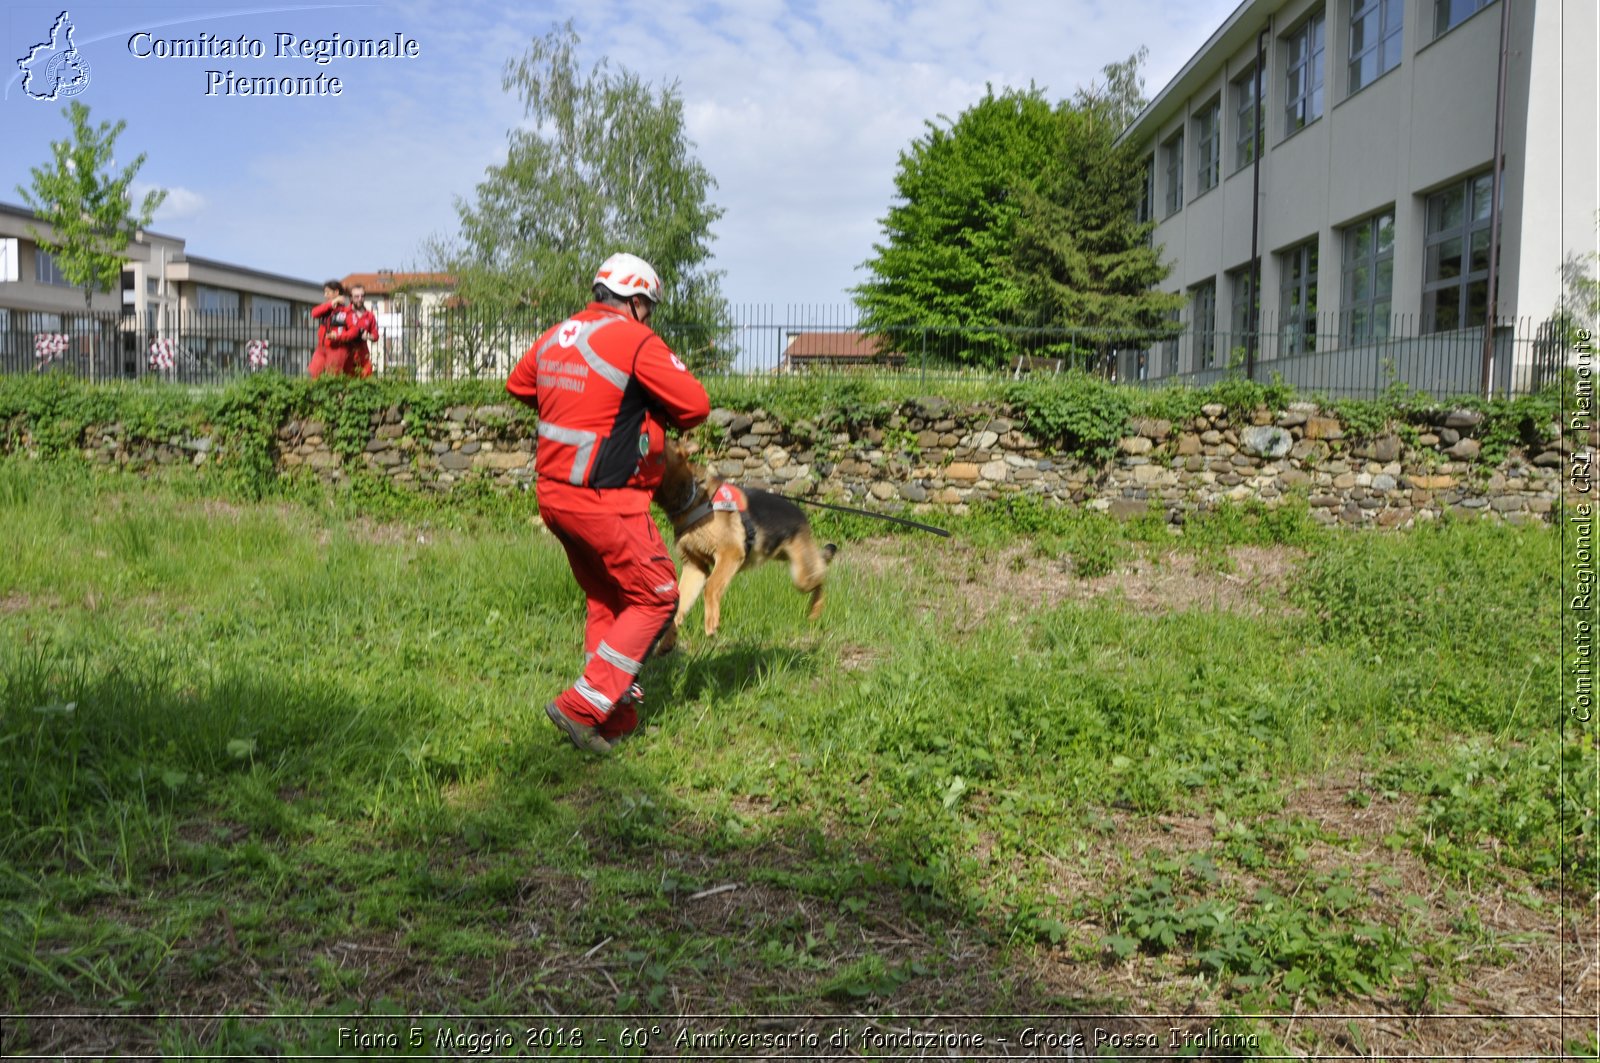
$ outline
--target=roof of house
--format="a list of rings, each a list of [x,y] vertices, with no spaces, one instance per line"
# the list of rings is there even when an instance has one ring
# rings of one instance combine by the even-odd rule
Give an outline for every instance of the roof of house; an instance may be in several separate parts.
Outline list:
[[[889,355],[882,338],[852,331],[818,331],[791,333],[783,357],[791,359],[825,359],[835,361],[862,361],[878,359]]]
[[[368,294],[379,295],[392,293],[396,291],[429,288],[453,288],[458,280],[455,275],[442,272],[400,272],[388,270],[374,272],[352,273],[342,279],[347,288],[358,285],[362,286]]]
[[[1117,142],[1136,141],[1151,135],[1181,109],[1187,96],[1198,84],[1211,77],[1229,55],[1253,40],[1268,23],[1269,16],[1285,4],[1285,0],[1243,0],[1169,82],[1147,103],[1145,107],[1117,137]]]
[[[313,290],[318,287],[317,282],[230,263],[191,254],[184,252],[181,258],[174,260],[174,263],[187,263],[262,279],[300,286]]]

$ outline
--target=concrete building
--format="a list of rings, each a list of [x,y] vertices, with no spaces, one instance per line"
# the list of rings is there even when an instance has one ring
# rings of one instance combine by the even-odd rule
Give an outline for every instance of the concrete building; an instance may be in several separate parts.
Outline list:
[[[140,229],[126,249],[119,290],[94,293],[86,312],[82,289],[71,286],[34,234],[49,235],[48,227],[27,208],[0,203],[0,370],[13,371],[39,368],[42,337],[66,337],[61,350],[48,359],[95,378],[138,376],[149,370],[150,346],[160,340],[170,344],[196,376],[213,376],[246,366],[249,346],[264,343],[270,363],[288,372],[305,371],[315,339],[308,311],[321,300],[321,284],[191,255],[181,238]]]
[[[1596,252],[1597,6],[1594,0],[1245,0],[1121,136],[1144,150],[1147,174],[1143,207],[1157,223],[1153,238],[1174,267],[1164,288],[1187,295],[1182,337],[1143,354],[1123,375],[1206,379],[1249,359],[1259,379],[1280,371],[1288,382],[1350,392],[1394,379],[1429,391],[1476,392],[1487,345],[1496,389],[1525,387],[1553,332],[1536,341],[1563,296],[1563,266]],[[1499,211],[1494,205],[1496,137],[1501,143]],[[1494,337],[1484,343],[1492,294]],[[1490,257],[1498,261],[1491,293]]]

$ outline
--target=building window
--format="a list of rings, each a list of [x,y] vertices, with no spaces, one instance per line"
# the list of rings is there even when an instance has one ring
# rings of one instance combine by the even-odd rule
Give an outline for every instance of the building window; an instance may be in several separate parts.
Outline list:
[[[240,314],[240,299],[237,291],[200,285],[196,289],[196,306],[199,313],[203,315],[239,318]]]
[[[1164,376],[1176,376],[1180,373],[1179,358],[1180,313],[1176,308],[1167,312],[1167,319],[1171,326],[1170,335],[1161,342],[1161,363],[1164,367]]]
[[[1216,284],[1213,278],[1191,288],[1191,297],[1193,332],[1196,359],[1195,369],[1213,368],[1216,361]]]
[[[1423,327],[1428,333],[1484,325],[1487,313],[1488,258],[1491,220],[1492,175],[1484,172],[1428,197],[1423,296]]]
[[[1197,149],[1197,181],[1199,190],[1203,192],[1217,186],[1220,178],[1220,100],[1214,100],[1201,109],[1195,120]]]
[[[1349,63],[1349,92],[1354,93],[1400,63],[1401,57],[1404,0],[1351,0]]]
[[[1347,343],[1359,343],[1386,339],[1389,333],[1393,282],[1394,214],[1389,211],[1357,223],[1344,231],[1342,278],[1344,338]]]
[[[1162,150],[1166,181],[1164,202],[1165,214],[1169,216],[1181,210],[1183,202],[1183,135],[1181,131],[1163,145]]]
[[[1230,297],[1230,358],[1233,348],[1249,347],[1252,333],[1257,329],[1257,316],[1255,311],[1259,306],[1259,289],[1252,290],[1252,268],[1247,265],[1229,273]]]
[[[1488,5],[1493,0],[1434,0],[1434,33],[1436,37],[1448,31]]]
[[[45,285],[72,287],[71,282],[67,280],[55,258],[48,252],[42,248],[36,248],[35,253],[36,277],[37,283]]]
[[[269,325],[289,325],[291,321],[291,306],[290,301],[256,296],[251,299],[251,321],[256,324]]]
[[[147,276],[146,281],[146,291],[147,295],[159,295],[159,281],[157,277],[153,276]]]
[[[1235,168],[1242,168],[1255,160],[1263,146],[1262,132],[1258,123],[1258,97],[1255,68],[1252,69],[1232,82],[1232,93],[1236,118],[1236,139]]]
[[[1146,157],[1142,168],[1140,197],[1137,209],[1136,219],[1139,224],[1144,224],[1152,220],[1153,215],[1155,168],[1153,155]]]
[[[1323,111],[1323,56],[1325,45],[1324,15],[1318,12],[1287,38],[1287,59],[1285,104],[1286,124],[1285,134],[1291,134],[1320,117]]]
[[[1280,294],[1279,353],[1285,355],[1312,351],[1316,349],[1317,282],[1318,278],[1318,241],[1313,239],[1279,254],[1281,285]]]

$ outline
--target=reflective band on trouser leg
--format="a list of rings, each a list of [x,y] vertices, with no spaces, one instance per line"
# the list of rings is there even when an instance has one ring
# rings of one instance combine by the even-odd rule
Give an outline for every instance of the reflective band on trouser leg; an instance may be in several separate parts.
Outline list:
[[[629,658],[602,642],[597,649],[597,654],[618,669],[636,677],[643,666],[643,662]]]
[[[613,622],[586,663],[582,679],[558,697],[558,706],[571,717],[596,725],[624,722],[607,717],[633,711],[629,705],[617,706],[641,669],[650,647],[677,607],[676,574],[666,548],[649,513],[619,514],[568,513],[547,508],[541,514],[565,544],[576,578],[592,601],[602,595],[619,605]]]

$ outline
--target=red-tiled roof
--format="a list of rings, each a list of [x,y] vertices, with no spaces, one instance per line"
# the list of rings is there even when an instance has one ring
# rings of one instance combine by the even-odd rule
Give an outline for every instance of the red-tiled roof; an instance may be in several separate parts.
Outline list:
[[[352,273],[342,279],[346,288],[359,285],[372,295],[384,295],[399,290],[412,290],[424,288],[453,288],[457,278],[451,274],[439,272],[411,272],[377,271],[379,272]]]
[[[791,334],[783,355],[787,359],[822,359],[838,362],[875,360],[890,356],[881,338],[852,331],[830,331],[826,332],[801,332]]]

